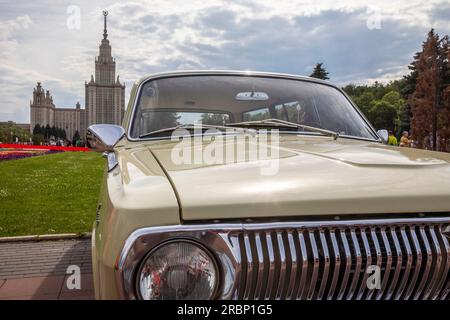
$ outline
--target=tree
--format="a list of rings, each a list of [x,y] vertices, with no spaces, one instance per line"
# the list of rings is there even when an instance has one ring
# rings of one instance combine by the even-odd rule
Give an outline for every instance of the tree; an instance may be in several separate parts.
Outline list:
[[[390,91],[384,95],[381,100],[391,105],[397,109],[398,109],[405,104],[405,102],[401,96],[399,92],[395,91]]]
[[[48,123],[45,127],[44,131],[43,133],[46,140],[48,140],[50,138],[51,132],[51,128]]]
[[[65,130],[61,128],[57,128],[57,138],[65,140],[66,139],[66,135]]]
[[[53,125],[51,128],[50,132],[51,132],[50,136],[53,136],[55,138],[59,137],[57,135],[57,128]]]
[[[437,149],[437,125],[438,111],[442,100],[441,98],[442,94],[443,74],[445,62],[443,55],[443,51],[441,46],[442,42],[432,28],[422,46],[422,51],[415,55],[416,60],[412,64],[417,72],[417,78],[414,92],[410,95],[408,101],[411,106],[412,117],[411,122],[412,133],[418,147]]]
[[[2,124],[0,124],[0,142],[11,143],[15,143],[16,139],[20,142],[29,142],[31,135],[29,131],[22,128],[15,124],[13,121]]]
[[[42,133],[42,130],[40,125],[38,124],[37,123],[33,129],[33,135],[40,134]]]
[[[406,98],[414,92],[416,88],[418,73],[417,68],[416,66],[420,56],[420,52],[416,52],[413,58],[414,59],[407,68],[411,71],[410,72],[409,74],[404,76],[403,79],[405,84],[401,91],[402,95]]]
[[[209,125],[218,125],[222,126],[228,122],[229,122],[229,118],[230,119],[228,114],[214,113],[202,113],[201,118],[202,124]]]
[[[43,134],[39,133],[35,134],[33,134],[32,139],[34,145],[40,145],[43,141],[44,143],[44,138]]]
[[[330,79],[329,78],[328,76],[329,74],[323,66],[323,63],[317,63],[314,68],[313,72],[310,75],[310,77],[326,80]]]
[[[78,146],[78,145],[80,142],[81,138],[79,133],[78,130],[74,133],[74,135],[72,139],[72,145],[74,146]]]
[[[156,112],[152,113],[151,117],[149,117],[149,120],[145,122],[145,128],[142,128],[143,132],[142,133],[176,126],[180,124],[178,120],[182,117],[176,112],[173,112],[165,111],[163,112]]]
[[[358,97],[354,97],[353,100],[364,114],[368,116],[373,101],[376,100],[373,93],[371,91],[367,90]]]
[[[378,129],[389,129],[397,132],[409,130],[409,112],[403,97],[401,91],[405,85],[404,79],[392,81],[386,84],[376,82],[371,85],[348,85],[343,88],[351,97],[372,124]]]
[[[404,105],[399,108],[398,113],[397,134],[399,137],[405,131],[410,131],[410,120],[412,115],[411,113],[411,109],[409,105],[405,103]]]
[[[55,138],[60,139],[65,139],[65,133],[64,129],[60,128],[56,128],[55,131]]]
[[[394,127],[390,128],[392,131],[397,132],[397,136],[401,136],[403,131],[409,131],[410,124],[409,119],[410,115],[409,108],[406,104],[399,91],[391,90],[382,97],[381,101],[394,108],[395,110],[395,114],[390,111],[388,111],[393,117],[394,123]],[[387,111],[387,109],[384,110]]]
[[[405,105],[399,109],[399,115],[398,132],[400,136],[400,134],[405,131],[410,131],[411,127],[412,109],[410,103],[409,97],[416,89],[418,73],[416,65],[421,53],[418,52],[414,54],[413,61],[408,67],[410,73],[404,76],[402,80],[402,85],[398,90],[406,101]]]
[[[442,50],[441,55],[446,57],[443,62],[442,77],[443,80],[441,88],[442,90],[442,100],[441,102],[442,108],[440,111],[438,118],[438,128],[439,126],[438,134],[440,138],[439,141],[440,150],[443,151],[450,152],[450,55],[449,40],[448,36],[443,38]]]
[[[369,112],[369,117],[372,123],[376,129],[386,129],[394,131],[396,126],[397,114],[397,109],[392,105],[385,101],[381,100],[382,101],[375,101],[372,107]]]

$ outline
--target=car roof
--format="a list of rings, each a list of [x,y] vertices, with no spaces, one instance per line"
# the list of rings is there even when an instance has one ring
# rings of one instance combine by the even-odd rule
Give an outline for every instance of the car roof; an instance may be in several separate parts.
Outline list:
[[[184,76],[207,75],[227,75],[250,76],[258,76],[278,78],[300,80],[324,84],[338,88],[337,86],[330,82],[320,79],[305,76],[290,74],[281,73],[265,72],[257,71],[235,70],[176,70],[150,74],[139,79],[136,83],[138,85],[144,82],[152,79],[169,77],[178,76]]]

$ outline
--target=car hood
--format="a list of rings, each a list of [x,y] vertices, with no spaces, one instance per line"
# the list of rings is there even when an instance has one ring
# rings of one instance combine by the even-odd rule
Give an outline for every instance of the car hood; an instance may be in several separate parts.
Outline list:
[[[371,214],[394,213],[432,212],[448,212],[450,208],[450,155],[442,153],[406,148],[391,147],[373,142],[341,138],[334,140],[329,137],[311,137],[291,134],[280,136],[279,146],[270,146],[271,150],[278,149],[278,154],[263,160],[251,161],[237,161],[239,152],[236,152],[233,163],[219,164],[211,164],[204,160],[191,164],[179,164],[180,160],[173,154],[177,143],[170,141],[149,142],[146,146],[162,167],[170,180],[179,201],[183,220],[286,217],[320,215]],[[213,141],[185,148],[183,152],[206,154],[216,142]]]

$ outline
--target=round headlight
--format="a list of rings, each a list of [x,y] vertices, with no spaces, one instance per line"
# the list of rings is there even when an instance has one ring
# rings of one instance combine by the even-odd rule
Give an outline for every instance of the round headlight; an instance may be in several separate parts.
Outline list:
[[[216,263],[213,257],[203,248],[199,245],[191,241],[185,240],[173,241],[163,244],[150,252],[144,260],[137,274],[137,288],[141,298],[145,300],[157,300],[168,299],[172,300],[193,299],[211,299],[215,291],[218,278],[218,273]]]

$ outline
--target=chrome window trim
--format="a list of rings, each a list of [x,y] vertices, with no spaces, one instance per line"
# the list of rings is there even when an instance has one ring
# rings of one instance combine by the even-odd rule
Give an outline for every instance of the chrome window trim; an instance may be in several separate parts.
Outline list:
[[[320,133],[315,132],[299,131],[289,131],[279,130],[278,132],[280,135],[283,134],[303,136],[325,138],[329,138],[329,136],[324,135]],[[238,135],[235,131],[227,133],[219,130],[218,132],[214,132],[198,134],[182,135],[176,136],[176,138],[193,137],[191,138],[198,137],[202,137],[222,135],[223,137],[226,133],[227,136]],[[173,139],[171,136],[162,136],[160,137],[134,138],[138,140],[132,140],[132,142],[153,141],[164,141]],[[367,138],[353,136],[347,135],[339,135],[339,139],[349,139],[363,141],[374,142],[378,143],[380,141]],[[270,134],[270,131],[267,131],[267,134]],[[230,131],[234,128],[230,127]],[[260,134],[257,131],[256,134]],[[176,139],[175,142],[179,142]]]
[[[143,87],[147,82],[160,79],[176,77],[199,76],[238,76],[261,77],[281,79],[294,80],[302,81],[325,85],[333,88],[339,91],[346,99],[362,119],[365,124],[369,129],[374,137],[373,141],[368,138],[343,135],[341,137],[364,140],[382,143],[381,139],[377,134],[375,129],[357,106],[341,88],[329,82],[314,78],[290,74],[247,71],[236,71],[232,70],[228,71],[220,70],[212,70],[210,71],[200,70],[198,71],[184,71],[161,73],[153,74],[140,80],[138,86],[132,108],[130,117],[128,123],[126,137],[128,141],[136,142],[136,141],[159,140],[158,138],[135,138],[131,137],[131,130],[134,120],[135,113],[139,100],[140,95]]]
[[[240,274],[242,261],[239,251],[233,251],[233,246],[238,246],[239,239],[232,235],[233,231],[269,231],[314,228],[334,228],[345,227],[353,230],[358,227],[382,227],[396,225],[450,224],[450,216],[442,217],[406,218],[385,219],[375,218],[371,219],[351,220],[290,221],[251,223],[229,223],[181,225],[175,225],[143,228],[135,230],[127,239],[120,254],[117,258],[115,267],[116,275],[116,282],[121,298],[126,299],[136,299],[135,274],[139,268],[143,258],[152,250],[165,241],[176,239],[185,239],[199,242],[212,252],[219,265],[219,285],[216,298],[221,299],[233,299],[242,298],[237,296],[236,287],[241,278]]]

